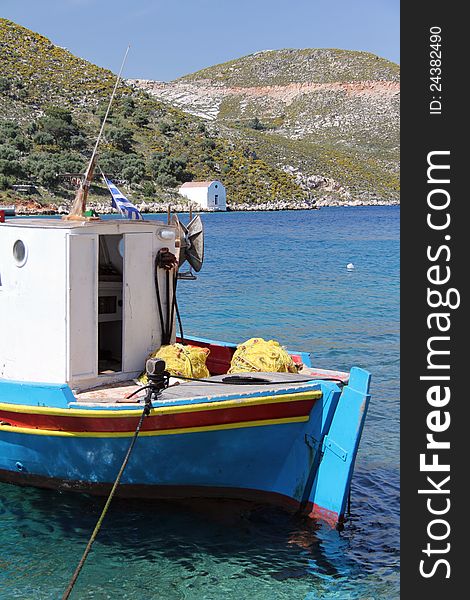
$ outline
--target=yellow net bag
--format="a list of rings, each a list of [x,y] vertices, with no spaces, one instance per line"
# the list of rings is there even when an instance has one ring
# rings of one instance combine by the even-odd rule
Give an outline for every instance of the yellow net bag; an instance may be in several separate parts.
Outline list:
[[[228,373],[259,372],[269,372],[298,373],[298,368],[288,353],[278,342],[273,340],[267,341],[261,338],[252,338],[238,346],[233,356]]]
[[[174,377],[181,377],[200,378],[209,377],[210,374],[206,366],[206,359],[210,352],[210,349],[193,346],[187,346],[177,343],[176,344],[163,346],[158,350],[150,355],[148,358],[159,358],[164,360],[166,364],[166,370]],[[143,373],[138,380],[145,385],[148,381],[146,373]]]

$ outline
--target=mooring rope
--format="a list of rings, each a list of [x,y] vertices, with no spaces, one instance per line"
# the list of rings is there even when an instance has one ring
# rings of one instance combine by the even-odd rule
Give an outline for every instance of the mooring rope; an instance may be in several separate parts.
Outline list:
[[[120,481],[123,473],[127,465],[141,429],[145,417],[149,414],[151,407],[151,395],[149,394],[146,399],[146,403],[129,447],[117,476],[101,514],[98,520],[80,561],[73,575],[65,592],[62,597],[62,600],[67,600],[69,597],[73,589],[79,575],[84,565],[93,544],[98,534],[104,519]]]

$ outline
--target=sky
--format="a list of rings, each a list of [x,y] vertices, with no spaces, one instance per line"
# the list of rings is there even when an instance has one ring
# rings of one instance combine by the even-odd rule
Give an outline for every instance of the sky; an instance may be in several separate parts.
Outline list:
[[[0,15],[47,37],[55,44],[65,47],[74,54],[113,71],[118,72],[127,44],[131,46],[123,75],[127,78],[140,78],[168,81],[195,71],[261,50],[289,48],[336,48],[367,51],[399,63],[399,0],[131,0],[0,0]]]

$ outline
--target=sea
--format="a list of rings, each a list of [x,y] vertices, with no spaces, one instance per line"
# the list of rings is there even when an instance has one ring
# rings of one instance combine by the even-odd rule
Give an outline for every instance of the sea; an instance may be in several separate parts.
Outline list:
[[[333,207],[309,211],[204,213],[205,261],[196,281],[179,281],[178,295],[184,333],[239,343],[253,336],[276,340],[289,349],[311,352],[313,366],[346,370],[358,365],[372,372],[371,401],[353,477],[349,517],[342,532],[263,506],[235,506],[230,503],[175,503],[114,500],[70,599],[185,600],[374,600],[399,599],[399,206]],[[61,598],[103,507],[104,499],[0,484],[0,600],[20,599],[40,600]]]

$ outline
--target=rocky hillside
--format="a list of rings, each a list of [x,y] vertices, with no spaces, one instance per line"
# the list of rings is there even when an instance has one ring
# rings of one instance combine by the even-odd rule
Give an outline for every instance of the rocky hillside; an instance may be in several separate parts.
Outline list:
[[[73,178],[66,174],[82,173],[89,159],[115,80],[114,74],[77,57],[38,34],[5,19],[0,19],[0,202],[15,204],[22,198],[36,208],[38,203],[54,202],[59,205],[73,198],[75,191]],[[226,187],[231,204],[280,201],[303,202],[308,195],[294,175],[259,157],[249,139],[238,139],[231,135],[230,129],[188,114],[156,99],[146,92],[123,83],[119,89],[99,153],[99,164],[105,173],[117,182],[133,201],[157,201],[177,203],[181,198],[176,192],[182,182],[193,180],[221,179]],[[109,195],[98,179],[92,191],[92,199],[108,199]]]
[[[169,83],[140,80],[128,82],[149,92],[161,101],[227,129],[232,137],[247,140],[263,160],[295,176],[300,185],[317,197],[342,200],[359,199],[369,201],[374,199],[397,200],[399,193],[399,66],[369,53],[327,49],[293,50],[265,51],[202,70]]]
[[[398,66],[367,53],[332,50],[283,50],[262,52],[200,71],[170,83],[129,80],[120,86],[99,153],[99,166],[136,202],[179,202],[178,187],[187,180],[221,179],[226,186],[230,205],[323,203],[394,201],[398,199]],[[113,73],[77,57],[46,38],[8,20],[0,19],[0,203],[17,204],[21,198],[30,203],[67,203],[75,194],[73,174],[85,171],[116,77]],[[91,191],[95,200],[108,200],[108,193],[98,181]]]

